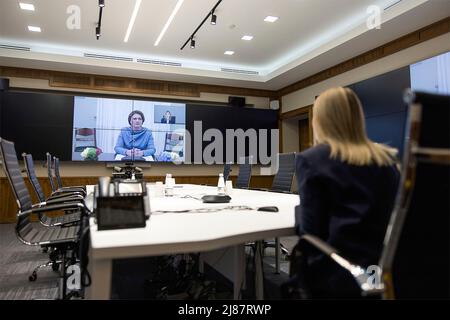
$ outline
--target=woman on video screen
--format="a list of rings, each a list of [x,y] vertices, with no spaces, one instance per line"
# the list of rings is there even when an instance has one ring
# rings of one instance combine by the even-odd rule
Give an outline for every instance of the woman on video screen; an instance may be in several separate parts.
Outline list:
[[[141,158],[153,157],[156,151],[153,136],[151,130],[142,126],[145,120],[144,114],[138,110],[134,110],[129,114],[128,119],[129,127],[122,128],[122,129],[116,143],[115,150],[116,153],[125,157],[134,159]]]

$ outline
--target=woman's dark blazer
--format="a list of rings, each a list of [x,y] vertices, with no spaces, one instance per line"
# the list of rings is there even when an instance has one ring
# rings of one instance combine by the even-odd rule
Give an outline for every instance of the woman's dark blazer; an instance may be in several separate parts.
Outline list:
[[[380,257],[384,238],[396,195],[399,178],[399,173],[395,166],[378,166],[374,165],[362,166],[350,165],[339,160],[330,158],[330,149],[328,145],[322,144],[307,150],[297,155],[296,160],[296,173],[300,198],[300,204],[296,209],[296,228],[299,235],[306,233],[316,235],[337,249],[341,254],[352,262],[365,266],[377,264]],[[316,293],[326,295],[340,295],[339,287],[352,280],[348,273],[327,257],[314,251],[310,251],[308,261],[309,278],[312,286],[316,288]],[[350,285],[348,290],[358,290]],[[346,295],[351,295],[353,291],[342,293]]]

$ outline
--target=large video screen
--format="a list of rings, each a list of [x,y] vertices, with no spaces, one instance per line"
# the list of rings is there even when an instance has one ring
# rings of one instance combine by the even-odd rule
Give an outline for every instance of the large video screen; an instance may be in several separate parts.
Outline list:
[[[92,160],[97,161],[128,161],[132,162],[145,161],[171,162],[175,161],[184,162],[185,144],[184,134],[186,126],[186,105],[182,103],[164,102],[108,98],[75,96],[74,103],[72,150],[72,161]]]

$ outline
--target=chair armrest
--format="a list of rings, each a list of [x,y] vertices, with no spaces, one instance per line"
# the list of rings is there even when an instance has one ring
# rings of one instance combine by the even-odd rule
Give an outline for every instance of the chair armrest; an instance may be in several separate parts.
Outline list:
[[[83,196],[78,195],[72,196],[74,195],[70,195],[68,196],[62,196],[54,198],[48,199],[47,201],[34,204],[32,206],[33,209],[38,208],[44,208],[49,206],[50,205],[56,205],[66,203],[73,203],[77,202],[83,204],[86,208],[88,212],[87,205],[86,207]],[[79,208],[77,208],[69,207],[71,208],[61,209],[63,211],[72,211]]]
[[[47,198],[46,202],[50,201],[51,200],[58,200],[62,198],[72,197],[75,199],[73,200],[80,199],[84,199],[83,195],[79,193],[63,193],[59,194],[51,195],[51,196]]]
[[[85,192],[86,192],[86,188],[83,186],[69,186],[65,187],[62,187],[58,189],[64,190],[68,189],[73,190],[79,190]]]
[[[338,254],[338,250],[334,248],[324,241],[317,237],[309,234],[304,234],[306,235],[301,236],[299,242],[306,242],[323,253],[328,256],[339,265],[351,273],[354,278],[362,291],[362,295],[365,296],[379,294],[384,292],[384,284],[380,281],[375,281],[375,283],[372,283],[374,279],[371,277],[374,275],[368,273],[365,268],[358,265],[352,263],[343,257]],[[374,271],[378,271],[379,279],[381,281],[381,269]]]
[[[59,196],[64,195],[62,196],[67,196],[69,194],[75,194],[80,195],[84,197],[86,194],[83,192],[79,191],[67,190],[63,190],[59,189],[51,193],[50,197]]]
[[[19,213],[19,216],[37,213],[47,212],[49,211],[66,210],[70,210],[81,209],[82,213],[82,215],[88,215],[90,212],[86,206],[82,203],[78,202],[68,202],[64,203],[56,204],[52,205],[48,205],[37,207],[33,207],[30,209]]]
[[[75,186],[71,186],[69,187],[64,187],[60,188],[57,190],[55,191],[68,192],[80,192],[86,195],[86,189],[83,187]]]
[[[46,202],[47,205],[54,204],[66,203],[71,202],[79,202],[83,203],[84,202],[84,198],[80,195],[70,195],[63,197],[49,198]]]
[[[40,203],[36,203],[32,205],[32,209],[33,208],[44,206],[46,205],[46,202],[38,202]]]
[[[74,188],[81,189],[85,191],[86,191],[86,186],[79,185],[81,186],[68,186],[68,188]],[[65,188],[64,186],[63,188]]]
[[[321,239],[313,235],[309,234],[304,234],[306,235],[301,236],[299,242],[306,242],[308,243],[326,255],[331,257],[332,254],[337,254],[338,250],[334,248],[327,243]]]

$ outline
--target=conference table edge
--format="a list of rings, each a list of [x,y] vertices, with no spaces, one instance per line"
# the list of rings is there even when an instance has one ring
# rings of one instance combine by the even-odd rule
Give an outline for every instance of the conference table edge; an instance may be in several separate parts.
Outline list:
[[[161,255],[210,251],[224,248],[249,242],[261,240],[269,238],[289,236],[296,236],[295,227],[284,228],[267,230],[213,239],[209,239],[200,241],[169,243],[157,243],[149,245],[141,245],[121,247],[97,248],[91,248],[91,254],[93,259],[110,259],[131,258],[149,256],[156,256]]]

